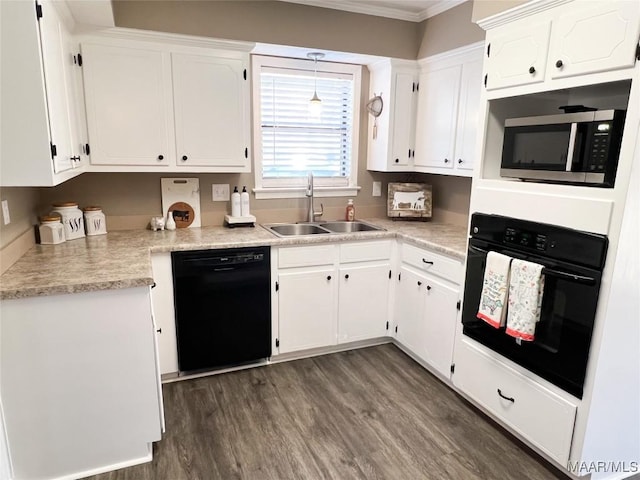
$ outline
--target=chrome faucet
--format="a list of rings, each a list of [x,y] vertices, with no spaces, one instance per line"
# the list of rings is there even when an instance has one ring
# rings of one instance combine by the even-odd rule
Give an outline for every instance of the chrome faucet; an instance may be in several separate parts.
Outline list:
[[[313,173],[309,171],[308,176],[308,181],[307,185],[306,196],[309,198],[308,207],[307,221],[311,223],[315,222],[317,217],[322,216],[323,212],[323,207],[322,203],[320,212],[314,212],[314,192]]]

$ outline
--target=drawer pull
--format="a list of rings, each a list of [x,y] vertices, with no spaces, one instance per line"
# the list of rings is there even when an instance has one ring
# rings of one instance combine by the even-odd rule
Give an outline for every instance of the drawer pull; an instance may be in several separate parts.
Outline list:
[[[508,397],[504,395],[501,391],[502,390],[498,388],[497,391],[498,395],[502,398],[513,403],[515,403],[515,399],[512,397]]]
[[[433,265],[434,263],[433,261],[429,261],[423,258],[422,261],[422,262],[426,264]]]

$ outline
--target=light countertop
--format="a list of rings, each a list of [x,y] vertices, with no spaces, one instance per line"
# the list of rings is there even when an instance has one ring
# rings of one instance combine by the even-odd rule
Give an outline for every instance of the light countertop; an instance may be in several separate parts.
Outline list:
[[[116,231],[103,235],[73,240],[57,245],[37,245],[30,250],[0,277],[0,299],[4,300],[28,297],[136,287],[150,285],[154,283],[150,257],[150,253],[190,250],[260,246],[280,246],[374,239],[379,238],[399,238],[408,243],[433,250],[462,261],[466,256],[467,228],[456,225],[425,222],[397,221],[377,218],[365,220],[386,230],[380,231],[280,238],[258,225],[254,228],[228,228],[220,226],[166,231],[136,230]]]

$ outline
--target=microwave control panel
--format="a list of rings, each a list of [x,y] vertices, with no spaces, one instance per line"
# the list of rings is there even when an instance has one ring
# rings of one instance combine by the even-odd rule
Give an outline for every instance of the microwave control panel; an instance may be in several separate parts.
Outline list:
[[[590,125],[592,129],[591,134],[591,140],[588,145],[589,151],[587,170],[589,172],[604,172],[608,156],[610,140],[610,133],[612,126],[612,120],[607,122],[595,122]]]

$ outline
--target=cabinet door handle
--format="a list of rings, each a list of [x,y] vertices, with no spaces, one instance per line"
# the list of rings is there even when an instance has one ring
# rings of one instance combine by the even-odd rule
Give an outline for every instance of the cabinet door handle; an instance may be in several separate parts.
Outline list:
[[[349,274],[345,274],[345,279],[349,279]]]
[[[162,333],[162,329],[160,328],[156,330],[156,332],[161,334]]]
[[[457,163],[460,164],[464,163],[463,162],[463,160],[462,159],[458,159]]]
[[[327,280],[331,280],[332,276],[331,278],[331,275],[328,275],[327,278]]]
[[[557,60],[555,64],[555,65],[557,68],[561,68],[563,65],[563,61],[561,60]]]
[[[535,67],[531,66],[529,69],[529,73],[532,74],[534,74],[536,70]]]
[[[501,391],[502,390],[498,388],[497,391],[498,395],[502,398],[513,403],[515,403],[515,399],[512,397],[508,397],[504,395]]]
[[[395,163],[399,163],[399,159],[397,157],[395,160]]]
[[[157,159],[159,160],[157,161],[161,161],[165,158],[164,157],[161,153],[160,155],[158,155]]]
[[[429,285],[428,284],[426,288],[429,292],[430,291],[432,287]]]
[[[71,158],[70,156],[70,160],[75,162],[76,161],[80,161],[80,156],[72,156]]]
[[[433,261],[429,261],[424,258],[423,257],[422,262],[426,264],[433,265],[434,263]]]
[[[182,156],[182,161],[184,161],[188,160],[188,157],[185,155]]]
[[[422,285],[422,282],[421,281],[417,281],[417,285],[420,286]]]

